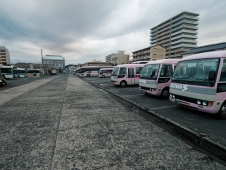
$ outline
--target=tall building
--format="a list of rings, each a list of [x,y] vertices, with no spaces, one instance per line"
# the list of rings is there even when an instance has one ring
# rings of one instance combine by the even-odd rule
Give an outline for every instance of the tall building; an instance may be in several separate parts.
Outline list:
[[[6,65],[10,64],[10,55],[8,49],[7,50],[4,46],[0,46],[0,64]]]
[[[165,59],[165,48],[163,46],[159,45],[155,45],[142,49],[132,52],[133,54],[133,61],[144,61],[144,60],[148,61],[152,61],[161,59]]]
[[[45,57],[43,57],[43,64],[48,64],[52,67],[51,68],[59,70],[60,69],[64,69],[65,67],[65,59],[60,55],[45,55]]]
[[[181,58],[183,53],[191,49],[192,48],[197,47],[198,23],[199,17],[198,19],[199,14],[185,11],[173,17],[150,29],[151,30],[150,35],[150,45],[160,44],[161,45],[166,48],[166,58]]]

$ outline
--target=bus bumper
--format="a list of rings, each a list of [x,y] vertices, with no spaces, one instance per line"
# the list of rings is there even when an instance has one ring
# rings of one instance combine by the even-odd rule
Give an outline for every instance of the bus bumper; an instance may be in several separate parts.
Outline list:
[[[177,99],[173,98],[174,97],[169,97],[170,101],[180,106],[185,107],[191,109],[200,111],[212,114],[216,114],[220,109],[221,106],[223,102],[217,102],[219,101],[213,102],[213,105],[211,106],[206,106],[193,103]]]

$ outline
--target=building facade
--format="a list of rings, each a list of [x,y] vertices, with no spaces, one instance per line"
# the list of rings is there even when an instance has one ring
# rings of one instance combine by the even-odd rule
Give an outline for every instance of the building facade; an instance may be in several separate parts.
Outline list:
[[[122,51],[118,51],[118,52],[111,56],[111,62],[114,66],[122,64],[129,64],[130,63],[129,58],[129,54],[123,54],[126,52]]]
[[[159,45],[154,45],[143,49],[132,52],[133,54],[133,61],[152,61],[162,59],[166,58],[165,57],[165,48],[163,46]]]
[[[0,46],[0,64],[6,65],[10,64],[10,55],[8,49],[7,50],[4,46]]]
[[[199,14],[185,11],[169,19],[154,27],[149,30],[151,30],[150,35],[150,44],[153,45],[159,44],[166,48],[166,54],[165,58],[182,58],[183,53],[193,48],[197,47],[198,23],[199,17],[198,19]]]
[[[54,69],[58,70],[66,68],[65,67],[65,59],[60,55],[45,55],[42,60],[43,60],[42,62],[43,64],[47,64],[51,66],[52,69]]]

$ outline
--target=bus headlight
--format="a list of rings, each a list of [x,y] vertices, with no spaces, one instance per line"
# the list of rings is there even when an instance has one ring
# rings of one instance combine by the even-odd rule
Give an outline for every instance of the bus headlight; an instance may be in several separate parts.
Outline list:
[[[202,102],[203,106],[207,106],[207,102],[205,101]]]
[[[198,105],[201,105],[201,101],[199,99],[197,102]]]
[[[175,95],[172,95],[173,98],[175,98]]]
[[[172,96],[174,95],[170,94],[170,98],[172,98]]]

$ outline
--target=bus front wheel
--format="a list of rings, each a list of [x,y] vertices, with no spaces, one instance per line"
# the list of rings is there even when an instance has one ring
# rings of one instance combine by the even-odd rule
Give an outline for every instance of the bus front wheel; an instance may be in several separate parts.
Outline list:
[[[220,120],[221,119],[225,120],[226,118],[226,100],[222,105],[218,113],[217,112],[217,116]]]
[[[127,85],[126,81],[121,81],[120,84],[121,87],[126,87]]]
[[[161,95],[164,99],[168,99],[169,97],[169,88],[164,88],[162,91]]]

